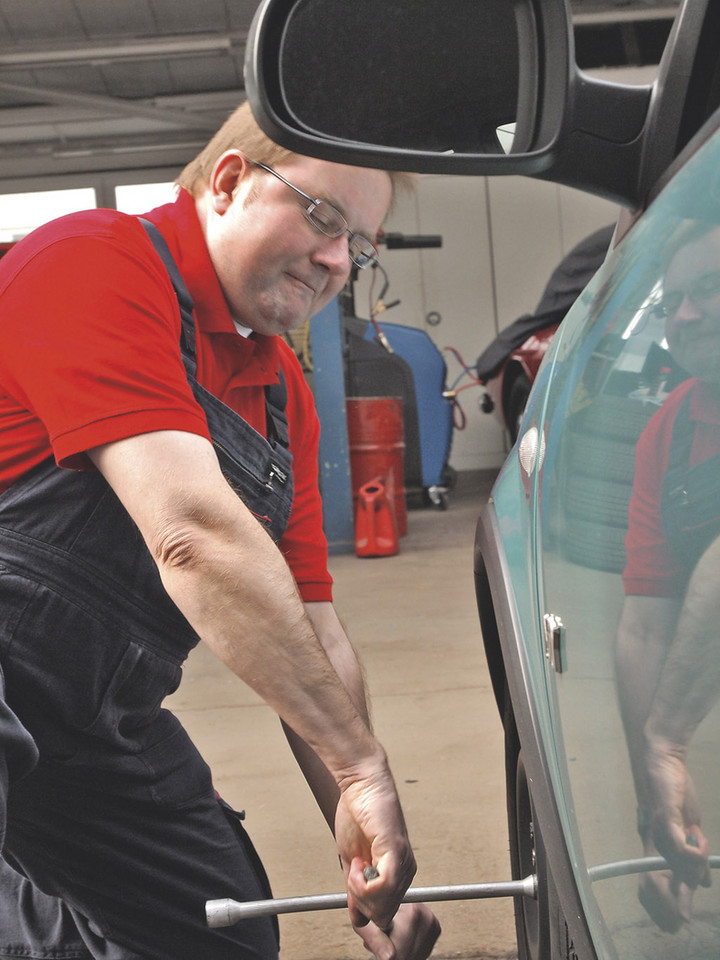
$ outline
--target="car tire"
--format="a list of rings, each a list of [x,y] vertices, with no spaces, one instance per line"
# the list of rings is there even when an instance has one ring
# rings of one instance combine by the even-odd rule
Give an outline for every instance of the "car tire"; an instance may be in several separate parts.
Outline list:
[[[505,729],[506,753],[507,804],[512,878],[518,880],[533,874],[537,877],[537,898],[516,897],[514,901],[518,960],[547,960],[551,951],[550,912],[550,879],[542,836],[537,822],[531,788],[526,773],[523,753],[519,741],[514,720],[511,716],[507,721]]]
[[[565,517],[563,540],[564,556],[571,562],[587,568],[620,574],[625,567],[625,538],[627,530],[629,505],[632,494],[637,440],[656,408],[651,405],[629,400],[627,396],[598,395],[589,406],[575,415],[569,434],[570,453],[563,486],[563,506]]]
[[[519,373],[513,381],[509,392],[507,406],[507,422],[511,440],[513,444],[516,442],[531,390],[531,383],[528,377],[523,373]]]
[[[630,482],[624,484],[572,472],[566,481],[565,500],[565,528],[563,538],[564,553],[567,560],[585,567],[613,573],[621,572],[625,564],[625,541],[628,511],[632,490]]]
[[[597,395],[586,409],[577,414],[578,428],[587,437],[608,437],[617,442],[623,440],[634,445],[653,414],[658,409],[654,405],[630,400],[627,396]]]
[[[632,489],[630,484],[617,483],[600,478],[574,474],[569,478],[566,499],[567,516],[594,523],[626,529],[628,512]]]
[[[626,528],[595,523],[575,517],[569,517],[566,521],[564,537],[565,557],[572,563],[610,573],[620,573],[624,568],[626,560],[625,544]]]
[[[571,440],[570,473],[586,476],[600,476],[609,481],[620,483],[632,484],[635,467],[635,443],[619,443],[610,438],[573,434]]]

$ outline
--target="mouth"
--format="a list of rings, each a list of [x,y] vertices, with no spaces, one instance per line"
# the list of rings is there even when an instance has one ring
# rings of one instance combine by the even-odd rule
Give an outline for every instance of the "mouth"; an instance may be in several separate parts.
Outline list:
[[[316,285],[308,280],[294,274],[288,273],[288,277],[296,284],[306,292],[309,292],[314,299],[318,294],[318,289]]]
[[[704,350],[716,347],[720,338],[720,332],[716,331],[710,332],[696,332],[686,334],[684,344],[686,349],[700,349]]]

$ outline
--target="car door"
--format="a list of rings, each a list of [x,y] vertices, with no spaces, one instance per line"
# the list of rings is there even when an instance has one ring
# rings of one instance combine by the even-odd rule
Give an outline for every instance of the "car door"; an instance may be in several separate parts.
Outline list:
[[[590,927],[599,943],[608,938],[620,958],[716,958],[720,910],[716,889],[700,887],[694,893],[691,915],[674,929],[670,911],[643,909],[638,890],[647,883],[649,866],[638,831],[642,802],[637,798],[618,691],[639,697],[650,661],[636,677],[623,676],[616,654],[625,603],[638,596],[673,620],[657,625],[672,639],[679,627],[678,610],[695,602],[689,591],[704,552],[717,534],[720,509],[720,476],[692,517],[693,536],[705,529],[697,545],[686,550],[668,532],[668,478],[679,469],[678,497],[693,499],[681,465],[691,455],[680,426],[682,410],[695,398],[683,428],[692,433],[688,417],[717,433],[715,398],[720,377],[720,267],[707,252],[720,222],[720,134],[715,133],[673,178],[617,248],[566,319],[543,369],[520,435],[541,443],[542,455],[532,481],[533,547],[536,575],[538,634],[545,646],[543,696],[547,697],[546,753],[553,758],[556,799]],[[706,711],[690,743],[687,763],[702,810],[702,830],[713,852],[720,851],[720,774],[717,763],[720,740],[720,711],[714,706]],[[678,299],[689,302],[687,325],[717,323],[716,337],[704,334],[702,377],[680,366],[668,325]],[[706,585],[708,597],[718,602],[720,574]],[[682,269],[698,274],[684,282]],[[707,254],[708,263],[700,270],[696,263]],[[513,482],[507,473],[498,486]]]

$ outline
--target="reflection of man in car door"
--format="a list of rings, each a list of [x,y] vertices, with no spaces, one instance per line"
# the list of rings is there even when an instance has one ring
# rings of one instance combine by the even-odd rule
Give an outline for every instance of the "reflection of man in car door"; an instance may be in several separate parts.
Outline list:
[[[623,576],[626,595],[617,638],[617,683],[638,801],[638,827],[647,856],[659,853],[667,859],[672,872],[645,874],[640,879],[640,900],[653,918],[665,930],[675,931],[690,917],[693,890],[699,885],[709,885],[708,842],[700,828],[701,808],[686,763],[691,737],[720,694],[720,226],[695,223],[684,229],[681,243],[674,243],[664,275],[662,304],[666,314],[666,336],[673,358],[690,376],[671,393],[639,439],[627,542],[627,563]]]

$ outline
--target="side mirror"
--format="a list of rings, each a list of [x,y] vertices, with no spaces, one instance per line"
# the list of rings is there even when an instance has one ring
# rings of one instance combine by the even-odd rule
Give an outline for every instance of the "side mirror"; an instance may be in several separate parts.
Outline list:
[[[534,0],[364,0],[358,3],[339,3],[335,0],[264,0],[255,16],[247,47],[246,87],[251,106],[262,127],[275,141],[299,151],[332,160],[426,172],[535,172],[547,164],[544,156],[557,134],[562,117],[568,69],[569,21],[564,0],[545,0],[544,31],[552,27],[552,39],[539,31]],[[546,63],[552,61],[557,97],[550,112],[541,108],[543,86],[549,82]]]
[[[692,103],[692,83],[709,0],[683,0],[653,87],[610,83],[585,76],[576,66],[569,0],[358,0],[354,3],[331,0],[261,0],[248,37],[245,71],[247,96],[260,126],[274,141],[296,152],[338,162],[427,173],[495,175],[518,174],[555,181],[597,194],[632,208],[645,204],[653,185],[708,115]]]

